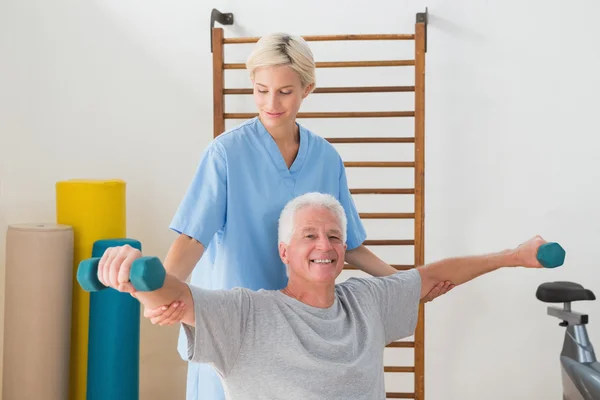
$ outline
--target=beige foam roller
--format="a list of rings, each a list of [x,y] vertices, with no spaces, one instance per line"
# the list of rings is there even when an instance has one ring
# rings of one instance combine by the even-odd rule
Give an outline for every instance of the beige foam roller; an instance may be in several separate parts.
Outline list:
[[[20,224],[9,226],[6,237],[5,320],[3,371],[3,400],[24,400],[28,399],[61,400],[68,399],[69,387],[69,367],[73,250],[73,230],[71,226],[52,224]]]

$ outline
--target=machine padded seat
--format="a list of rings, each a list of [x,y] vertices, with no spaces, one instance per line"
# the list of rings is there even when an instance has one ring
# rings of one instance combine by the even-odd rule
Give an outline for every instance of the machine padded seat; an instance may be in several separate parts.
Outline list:
[[[536,296],[539,301],[550,303],[561,303],[584,300],[595,300],[595,296],[593,292],[585,288],[581,285],[573,282],[559,281],[554,282],[549,282],[541,284],[536,291]]]

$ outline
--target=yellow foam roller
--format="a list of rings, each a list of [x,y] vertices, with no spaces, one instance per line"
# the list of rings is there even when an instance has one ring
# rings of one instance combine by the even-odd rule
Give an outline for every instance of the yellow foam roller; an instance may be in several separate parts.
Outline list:
[[[91,257],[92,249],[94,242],[101,239],[121,238],[126,236],[126,185],[124,181],[115,179],[109,180],[86,180],[75,179],[56,182],[56,203],[57,223],[73,226],[74,236],[74,249],[72,315],[69,400],[86,400],[86,390],[89,314],[89,293],[82,290],[76,279],[77,268],[81,260]]]

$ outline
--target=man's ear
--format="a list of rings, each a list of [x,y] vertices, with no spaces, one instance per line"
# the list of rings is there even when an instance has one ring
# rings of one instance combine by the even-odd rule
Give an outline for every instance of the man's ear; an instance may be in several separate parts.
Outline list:
[[[289,264],[288,261],[287,246],[285,243],[281,242],[280,242],[278,246],[279,250],[279,254],[281,259],[283,263],[287,265]]]

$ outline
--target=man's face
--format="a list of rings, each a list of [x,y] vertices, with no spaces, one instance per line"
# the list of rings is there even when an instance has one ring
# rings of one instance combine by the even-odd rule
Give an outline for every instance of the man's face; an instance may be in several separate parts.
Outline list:
[[[343,269],[346,245],[342,240],[342,233],[338,220],[332,212],[322,207],[308,207],[295,212],[295,229],[289,244],[279,243],[280,255],[284,263],[289,266],[290,279],[299,279],[306,282],[332,284]]]

